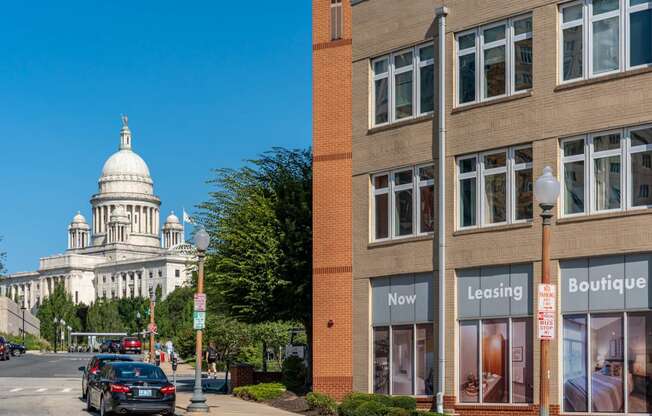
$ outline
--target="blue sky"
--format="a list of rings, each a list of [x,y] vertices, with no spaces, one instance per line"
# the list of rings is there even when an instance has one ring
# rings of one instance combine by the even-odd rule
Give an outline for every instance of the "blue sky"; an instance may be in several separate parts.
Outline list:
[[[89,198],[95,193],[102,165],[119,145],[120,113],[128,114],[135,150],[147,161],[155,182],[155,191],[163,200],[162,212],[189,210],[205,199],[209,188],[205,183],[212,168],[236,166],[273,146],[308,147],[311,139],[310,2],[120,1],[8,2],[0,15],[0,127],[0,251],[7,251],[9,272],[37,269],[39,257],[64,252],[67,242],[67,226],[78,209],[90,220]]]

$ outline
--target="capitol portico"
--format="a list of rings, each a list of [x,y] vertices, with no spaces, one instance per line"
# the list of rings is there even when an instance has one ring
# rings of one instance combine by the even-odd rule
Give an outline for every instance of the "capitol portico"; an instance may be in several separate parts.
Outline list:
[[[37,271],[11,274],[0,280],[0,295],[24,299],[26,308],[35,309],[54,289],[57,284],[63,284],[75,303],[89,304],[100,298],[112,299],[117,298],[145,296],[160,287],[164,297],[177,287],[187,284],[191,274],[193,247],[184,241],[184,228],[177,216],[171,213],[161,228],[160,221],[160,199],[154,194],[154,184],[147,164],[133,149],[132,137],[127,118],[123,117],[119,149],[105,162],[98,184],[98,193],[91,197],[92,220],[90,225],[79,211],[68,226],[68,250],[63,254],[41,258]]]

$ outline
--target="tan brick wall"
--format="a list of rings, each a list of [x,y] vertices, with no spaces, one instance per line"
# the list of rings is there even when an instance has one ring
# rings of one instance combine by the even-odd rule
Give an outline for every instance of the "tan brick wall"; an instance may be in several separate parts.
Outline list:
[[[351,68],[350,3],[344,0],[343,39],[330,42],[330,0],[313,0],[313,150],[314,154],[313,187],[313,382],[313,390],[329,394],[336,398],[341,398],[352,389],[352,283],[351,172]]]
[[[433,120],[428,118],[401,126],[369,130],[370,76],[369,58],[420,43],[432,37],[436,29],[434,10],[441,2],[449,8],[446,43],[446,82],[447,146],[446,151],[447,197],[446,331],[447,353],[446,391],[448,403],[459,415],[474,415],[488,412],[514,415],[537,414],[536,406],[525,409],[455,406],[457,371],[456,270],[460,268],[530,262],[534,264],[535,283],[540,280],[541,223],[537,206],[532,224],[461,232],[455,231],[456,198],[455,156],[526,143],[533,143],[535,178],[547,164],[558,172],[559,138],[583,133],[652,122],[652,114],[648,111],[652,98],[652,72],[591,83],[570,89],[557,89],[558,67],[557,2],[548,0],[454,0],[439,2],[424,0],[401,2],[390,0],[368,0],[353,7],[352,141],[353,145],[353,209],[354,349],[354,386],[356,390],[368,390],[370,357],[369,334],[369,277],[438,269],[434,240],[421,240],[375,245],[369,242],[370,209],[369,174],[375,172],[437,159]],[[455,73],[454,32],[531,11],[534,19],[534,83],[531,95],[499,103],[490,103],[462,111],[454,109]],[[552,228],[552,282],[558,280],[558,260],[566,258],[644,251],[652,251],[652,232],[649,227],[652,211],[644,210],[567,220],[554,218]],[[561,344],[554,342],[551,349],[552,376],[551,385],[551,404],[560,404]],[[535,403],[538,399],[538,372],[539,344],[537,340],[534,351],[535,373]],[[559,413],[558,407],[553,407],[552,414]]]

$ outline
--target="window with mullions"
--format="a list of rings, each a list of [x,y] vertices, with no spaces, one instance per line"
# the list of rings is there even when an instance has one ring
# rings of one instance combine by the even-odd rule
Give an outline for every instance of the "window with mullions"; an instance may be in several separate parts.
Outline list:
[[[560,66],[560,77],[562,82],[594,77],[628,69],[652,65],[652,1],[642,0],[583,0],[560,5]],[[625,50],[620,50],[624,44]]]
[[[391,172],[376,174],[372,176],[372,240],[376,241],[394,238],[399,238],[419,234],[426,234],[434,231],[434,167],[430,165],[401,169]]]
[[[533,60],[532,50],[533,40],[532,17],[528,15],[514,18],[457,34],[457,104],[461,105],[509,95],[532,88],[533,76],[532,66]]]
[[[330,21],[331,29],[331,40],[337,40],[342,38],[342,23],[343,17],[342,0],[331,0],[331,7],[330,5],[331,17]]]
[[[377,126],[402,120],[425,114],[431,113],[434,109],[434,48],[432,44],[427,44],[404,50],[388,55],[374,59],[371,64],[373,75],[372,98],[372,125]]]
[[[465,321],[460,321],[460,336],[459,399],[461,403],[531,403],[533,399],[533,375],[531,369],[533,365],[533,335],[531,318],[506,318]]]
[[[649,352],[652,348],[652,312],[646,311],[621,313],[565,315],[563,319],[563,376],[564,412],[635,413],[652,413],[652,363]]]
[[[652,126],[637,127],[565,139],[561,143],[562,167],[562,213],[567,216],[620,210],[652,207],[652,198],[648,190],[652,184]]]
[[[526,221],[532,219],[532,146],[524,146],[488,152],[481,154],[459,157],[457,161],[458,167],[458,228],[465,228],[515,222]]]

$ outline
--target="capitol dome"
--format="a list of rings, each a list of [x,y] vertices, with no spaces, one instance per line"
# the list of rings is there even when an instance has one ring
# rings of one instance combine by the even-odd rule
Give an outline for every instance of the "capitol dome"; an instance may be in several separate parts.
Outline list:
[[[84,216],[82,215],[80,211],[78,211],[76,215],[73,217],[72,224],[86,224],[86,220]]]
[[[179,218],[174,214],[174,211],[172,211],[170,215],[167,217],[166,222],[168,224],[179,224],[180,222]]]
[[[123,176],[131,176],[151,179],[149,169],[145,161],[137,154],[131,150],[125,150],[121,150],[111,156],[104,165],[102,172],[102,177]]]
[[[113,193],[132,193],[153,195],[153,183],[148,165],[137,153],[132,150],[132,140],[130,128],[125,123],[120,132],[120,144],[118,152],[114,153],[104,164],[99,182],[100,194]]]

